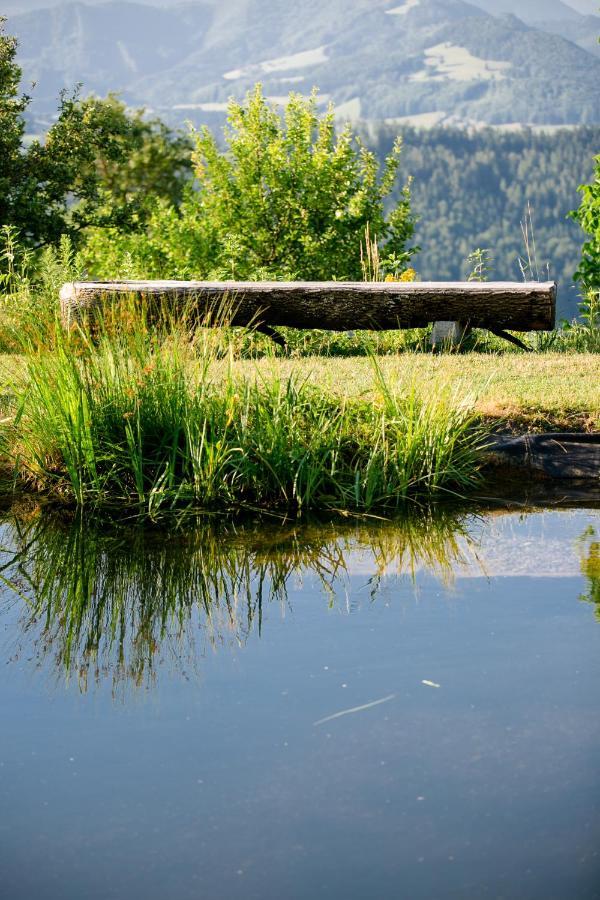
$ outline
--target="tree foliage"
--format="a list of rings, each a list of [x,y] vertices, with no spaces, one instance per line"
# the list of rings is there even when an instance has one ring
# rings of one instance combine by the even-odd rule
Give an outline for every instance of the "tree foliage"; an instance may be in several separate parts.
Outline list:
[[[21,70],[16,61],[17,41],[4,33],[4,19],[0,17],[0,224],[12,226],[26,243],[34,247],[58,242],[63,234],[74,236],[87,226],[115,226],[125,230],[137,228],[146,219],[149,197],[163,196],[174,202],[179,202],[186,171],[189,167],[189,142],[172,134],[161,122],[145,122],[142,112],[130,113],[115,97],[79,99],[77,92],[61,95],[56,120],[43,141],[34,140],[26,147],[24,140],[25,126],[24,115],[31,98],[20,93]]]
[[[384,270],[403,271],[415,250],[406,248],[414,230],[408,185],[401,187],[396,204],[386,213],[385,205],[396,184],[401,142],[395,142],[381,169],[377,157],[354,137],[349,127],[336,134],[333,108],[319,116],[316,92],[309,98],[292,93],[283,115],[270,106],[258,85],[242,103],[230,101],[224,150],[207,127],[195,133],[194,166],[195,184],[189,188],[180,209],[159,202],[144,234],[129,236],[93,237],[88,246],[90,265],[96,271],[114,270],[124,258],[130,259],[135,274],[252,279],[260,277],[318,280],[362,278],[360,248],[367,226],[378,242]]]
[[[423,280],[461,280],[469,273],[468,255],[477,247],[490,249],[494,259],[492,278],[503,280],[521,280],[519,257],[526,256],[521,228],[530,203],[532,210],[539,277],[547,277],[547,262],[550,278],[558,280],[560,314],[570,316],[576,313],[580,287],[573,287],[573,276],[581,257],[582,231],[568,215],[578,202],[577,185],[590,182],[593,176],[593,158],[600,144],[600,127],[561,130],[540,133],[533,129],[506,131],[498,129],[468,130],[454,128],[402,129],[403,143],[401,173],[412,175],[411,206],[418,220],[414,239],[424,248],[414,262]],[[399,127],[390,125],[370,126],[365,139],[378,156],[384,157],[396,138]]]
[[[575,277],[587,291],[600,291],[600,154],[595,159],[595,172],[593,178],[589,184],[583,185],[579,189],[582,194],[582,199],[579,208],[573,212],[572,216],[577,221],[588,236],[588,240],[583,244],[581,261]]]
[[[210,224],[213,257],[218,267],[229,267],[232,247],[236,250],[231,263],[244,278],[261,269],[319,280],[335,277],[360,278],[359,243],[367,225],[381,243],[388,260],[392,254],[401,262],[409,262],[405,244],[412,234],[406,187],[399,202],[386,218],[383,203],[395,184],[401,144],[396,142],[386,160],[380,177],[377,157],[354,139],[349,126],[336,135],[333,108],[318,116],[316,92],[308,99],[292,93],[282,118],[266,101],[258,85],[244,104],[231,102],[226,132],[227,154],[222,153],[212,133],[206,127],[197,134],[194,160],[199,186],[198,200],[201,213]]]

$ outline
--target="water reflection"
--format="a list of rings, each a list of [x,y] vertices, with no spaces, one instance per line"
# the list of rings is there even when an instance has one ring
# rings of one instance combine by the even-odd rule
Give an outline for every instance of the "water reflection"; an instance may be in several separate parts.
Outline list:
[[[325,523],[248,523],[238,526],[203,520],[174,534],[122,527],[100,528],[78,518],[70,523],[37,510],[5,518],[1,526],[0,613],[10,613],[19,626],[11,630],[9,657],[51,670],[57,678],[75,681],[82,692],[108,680],[115,694],[127,687],[153,687],[161,670],[186,678],[199,677],[204,654],[223,645],[244,645],[253,631],[261,635],[265,605],[278,605],[284,614],[290,605],[289,589],[307,580],[329,606],[358,603],[357,592],[350,589],[351,576],[360,576],[362,602],[373,603],[398,577],[412,580],[417,591],[417,573],[427,573],[449,589],[458,575],[490,576],[517,574],[557,576],[581,572],[588,584],[580,599],[594,604],[600,619],[600,542],[595,525],[588,525],[572,544],[565,544],[562,531],[548,533],[542,542],[531,543],[522,529],[528,517],[513,516],[497,529],[503,512],[481,518],[460,512],[426,513],[392,521],[355,519]]]
[[[407,896],[414,900],[496,897],[533,900],[592,900],[600,883],[597,683],[600,675],[600,629],[590,601],[598,605],[599,514],[582,509],[415,518],[393,523],[348,521],[337,524],[213,526],[205,521],[179,534],[93,528],[80,522],[65,525],[36,512],[1,521],[0,657],[8,644],[15,663],[4,666],[0,687],[0,895],[17,900],[102,900],[106,898],[292,900]]]
[[[428,513],[394,522],[375,521],[309,525],[256,523],[238,527],[203,522],[171,536],[136,529],[100,530],[80,520],[67,524],[47,515],[35,513],[27,518],[13,517],[3,523],[1,576],[6,588],[2,605],[18,611],[20,636],[11,650],[12,659],[22,659],[24,648],[39,667],[51,665],[58,676],[76,678],[81,691],[109,677],[115,690],[126,683],[151,687],[162,664],[186,677],[198,672],[198,664],[207,649],[229,642],[244,644],[253,628],[260,632],[264,605],[275,603],[286,609],[290,583],[314,577],[327,603],[345,602],[350,571],[360,572],[362,561],[369,600],[374,602],[387,576],[412,577],[423,568],[447,585],[474,550],[465,515],[447,513],[434,516]],[[363,554],[368,553],[368,565],[364,565]]]
[[[577,542],[580,554],[581,572],[587,583],[587,589],[579,598],[596,606],[595,615],[600,621],[600,536],[594,526],[590,525],[583,532]]]

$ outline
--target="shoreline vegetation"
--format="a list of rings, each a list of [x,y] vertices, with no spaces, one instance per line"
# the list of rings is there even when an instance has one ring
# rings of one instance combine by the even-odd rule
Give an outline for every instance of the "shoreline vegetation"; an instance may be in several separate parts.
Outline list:
[[[56,328],[53,342],[29,338],[20,372],[16,373],[0,430],[0,453],[12,470],[15,481],[51,496],[57,502],[83,507],[120,507],[150,517],[186,507],[306,510],[370,510],[399,508],[409,501],[463,493],[479,483],[479,452],[485,437],[467,401],[456,402],[449,389],[425,399],[413,386],[397,391],[391,387],[374,356],[371,360],[371,397],[341,397],[297,373],[261,375],[249,379],[236,373],[232,355],[215,370],[219,354],[219,334],[204,328],[191,335],[174,324],[165,331],[139,323],[132,328],[102,329],[100,335],[84,324],[68,332]]]
[[[600,355],[552,353],[526,354],[519,351],[430,355],[407,347],[404,352],[376,353],[373,340],[393,340],[393,335],[345,336],[361,355],[282,355],[265,338],[242,329],[191,327],[184,314],[149,320],[142,303],[131,302],[64,330],[59,320],[25,315],[12,333],[13,353],[1,357],[0,463],[7,486],[44,496],[52,505],[153,520],[200,510],[226,512],[274,512],[295,516],[315,511],[386,515],[403,508],[468,497],[486,483],[485,448],[492,433],[525,430],[597,430],[600,422]]]

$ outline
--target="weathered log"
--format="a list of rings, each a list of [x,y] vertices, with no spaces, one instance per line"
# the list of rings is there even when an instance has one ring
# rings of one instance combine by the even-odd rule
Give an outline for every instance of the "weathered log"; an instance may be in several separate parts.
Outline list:
[[[211,316],[213,324],[223,324],[223,308],[228,305],[227,322],[233,325],[284,326],[303,329],[350,330],[359,329],[382,330],[421,327],[436,321],[461,321],[475,327],[529,331],[550,330],[554,327],[557,283],[467,282],[378,282],[211,282],[189,281],[115,281],[111,282],[74,282],[65,284],[60,293],[62,314],[66,321],[85,310],[90,310],[130,295],[158,299],[180,305],[189,304],[199,316]]]

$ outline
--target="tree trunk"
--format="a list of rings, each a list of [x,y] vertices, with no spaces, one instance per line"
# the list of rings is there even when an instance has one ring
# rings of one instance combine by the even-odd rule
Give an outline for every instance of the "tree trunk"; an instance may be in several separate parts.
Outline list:
[[[420,327],[436,321],[459,321],[475,327],[529,331],[550,330],[555,326],[556,283],[430,282],[401,283],[336,282],[249,282],[116,281],[112,282],[75,282],[65,284],[60,293],[62,315],[67,322],[82,312],[133,295],[192,309],[196,315],[209,318],[209,324],[284,326],[303,329],[350,330],[360,329],[379,330]]]

